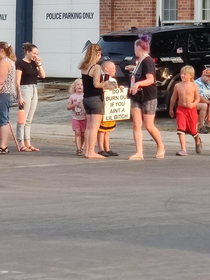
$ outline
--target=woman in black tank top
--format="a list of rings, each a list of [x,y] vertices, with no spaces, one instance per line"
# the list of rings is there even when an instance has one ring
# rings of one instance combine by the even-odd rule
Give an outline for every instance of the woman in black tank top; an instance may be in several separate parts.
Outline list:
[[[98,131],[102,117],[103,113],[103,103],[102,99],[103,93],[103,86],[101,82],[101,66],[96,64],[101,57],[101,47],[96,44],[90,44],[87,49],[85,56],[83,60],[80,64],[79,69],[81,70],[84,89],[84,98],[83,103],[86,111],[87,117],[87,121],[85,135],[85,151],[84,156],[87,158],[98,158],[100,159],[105,158],[95,152],[95,145]]]
[[[84,89],[84,98],[83,102],[87,117],[87,121],[85,135],[85,151],[84,155],[86,158],[97,159],[104,159],[104,157],[95,152],[95,145],[98,131],[104,110],[103,99],[103,87],[108,85],[109,81],[102,82],[101,68],[97,63],[101,57],[101,47],[97,44],[90,44],[87,49],[85,56],[82,62],[80,63],[79,68],[81,70]]]

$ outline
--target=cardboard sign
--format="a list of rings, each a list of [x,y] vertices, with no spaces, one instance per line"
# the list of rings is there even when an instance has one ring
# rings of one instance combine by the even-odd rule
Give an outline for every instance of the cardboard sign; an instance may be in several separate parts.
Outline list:
[[[103,116],[103,121],[116,121],[130,119],[130,110],[131,104],[130,106],[130,101],[127,97],[128,88],[124,88],[122,91],[120,88],[117,88],[113,90],[105,90],[104,92],[105,112]]]

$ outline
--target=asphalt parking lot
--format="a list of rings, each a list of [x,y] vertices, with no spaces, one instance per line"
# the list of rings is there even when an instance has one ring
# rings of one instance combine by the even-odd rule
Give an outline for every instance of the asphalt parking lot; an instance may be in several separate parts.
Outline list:
[[[176,157],[175,153],[179,147],[174,121],[164,116],[158,116],[157,121],[166,146],[166,156],[164,160],[155,160],[155,144],[144,130],[144,139],[145,161],[131,162],[126,159],[134,150],[132,135],[132,123],[128,121],[119,123],[111,138],[112,148],[120,153],[119,157],[111,157],[105,160],[89,160],[76,156],[73,135],[70,124],[69,112],[65,108],[67,100],[56,101],[44,101],[39,104],[32,128],[33,143],[41,149],[40,153],[21,153],[16,150],[12,137],[10,141],[10,154],[0,156],[0,249],[0,280],[91,280],[95,279],[126,280],[165,280],[196,279],[209,280],[210,274],[209,258],[210,250],[210,197],[209,168],[210,154],[209,135],[202,136],[205,151],[200,155],[195,154],[193,139],[187,136],[189,157]],[[14,128],[17,108],[11,109],[11,121]]]

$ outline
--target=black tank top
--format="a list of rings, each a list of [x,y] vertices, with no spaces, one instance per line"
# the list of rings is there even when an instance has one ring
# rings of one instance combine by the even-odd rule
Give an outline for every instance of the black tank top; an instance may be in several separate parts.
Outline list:
[[[101,96],[102,98],[103,94],[103,89],[101,88],[95,88],[93,82],[93,77],[92,77],[88,75],[89,73],[89,72],[94,65],[92,65],[89,70],[88,73],[88,74],[82,74],[83,85],[84,89],[84,98],[96,96]],[[102,76],[101,74],[101,79],[100,79],[102,82]]]

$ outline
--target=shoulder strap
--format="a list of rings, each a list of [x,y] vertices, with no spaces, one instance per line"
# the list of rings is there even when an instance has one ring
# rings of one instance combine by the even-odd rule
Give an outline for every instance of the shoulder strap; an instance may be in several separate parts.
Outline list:
[[[92,68],[95,64],[92,64],[89,69],[87,73],[89,76],[89,73]]]

